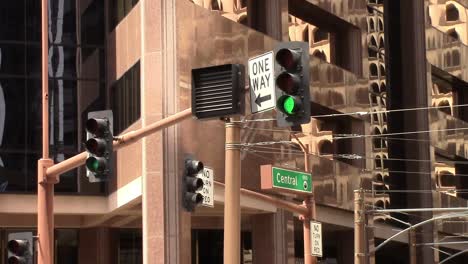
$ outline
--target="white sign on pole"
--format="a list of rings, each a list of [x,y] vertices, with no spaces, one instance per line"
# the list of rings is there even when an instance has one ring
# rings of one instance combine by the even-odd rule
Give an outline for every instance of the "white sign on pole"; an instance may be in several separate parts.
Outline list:
[[[203,206],[210,207],[214,207],[214,173],[213,169],[206,167],[205,167],[203,171],[198,174],[197,177],[202,179],[204,184],[202,189],[198,191],[197,192],[203,195],[203,201],[201,205]]]
[[[273,51],[254,57],[248,60],[248,68],[250,85],[251,107],[251,112],[255,113],[268,110],[275,108],[276,97],[275,92],[274,73]]]
[[[310,225],[311,245],[311,255],[315,256],[322,257],[323,252],[322,251],[322,224],[319,222],[310,221]]]

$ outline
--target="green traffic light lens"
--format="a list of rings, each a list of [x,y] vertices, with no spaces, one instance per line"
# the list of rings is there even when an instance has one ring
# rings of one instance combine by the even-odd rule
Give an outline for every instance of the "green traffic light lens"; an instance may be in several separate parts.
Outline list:
[[[277,107],[280,111],[289,116],[293,116],[298,114],[298,113],[301,108],[301,104],[299,100],[296,97],[287,95],[283,95],[278,99],[277,103]]]
[[[283,109],[285,110],[286,114],[292,115],[296,113],[295,111],[296,109],[296,105],[294,100],[295,99],[289,96],[283,101]]]
[[[90,171],[94,172],[98,172],[102,171],[103,168],[102,163],[98,158],[93,157],[89,157],[86,161],[86,166]]]

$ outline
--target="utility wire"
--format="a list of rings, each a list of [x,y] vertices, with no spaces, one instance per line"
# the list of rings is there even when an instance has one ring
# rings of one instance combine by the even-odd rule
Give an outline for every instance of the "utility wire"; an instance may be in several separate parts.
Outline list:
[[[377,158],[375,157],[362,156],[357,154],[326,154],[310,153],[309,151],[308,155],[312,155],[321,158],[334,158],[339,159],[360,160],[374,160]],[[241,149],[248,151],[253,151],[258,153],[273,154],[287,154],[300,155],[304,155],[304,152],[297,150],[290,150],[286,153],[278,149],[278,151],[257,150],[250,147],[254,146],[260,143],[241,143],[240,146],[244,148]],[[447,161],[431,160],[415,159],[393,158],[384,158],[384,160],[389,161],[413,162],[424,162],[429,163],[436,162],[434,163],[455,164],[468,164],[468,161]],[[276,144],[278,142],[270,142]],[[261,144],[265,145],[266,142]]]
[[[468,105],[468,104],[456,104],[458,105],[440,106],[432,106],[412,108],[406,108],[389,110],[367,111],[360,111],[345,113],[328,114],[318,115],[312,115],[311,118],[337,117],[344,116],[363,116],[382,113],[407,112],[405,111],[416,111],[436,109],[453,108],[463,107],[467,107]],[[251,119],[244,119],[241,121],[236,121],[239,122],[264,122],[273,121],[277,120],[272,118],[271,119],[267,118],[269,119],[257,119],[259,120]]]
[[[386,136],[403,135],[417,134],[426,133],[436,132],[453,131],[461,131],[468,130],[468,127],[461,128],[455,128],[439,129],[429,130],[411,131],[391,133],[379,134],[332,134],[334,140],[348,139],[361,138],[368,138],[375,137],[384,139],[391,140],[390,138],[385,138]],[[264,131],[272,132],[293,133],[300,133],[305,134],[314,135],[314,133],[308,132],[302,132],[278,129],[258,128],[245,125],[243,128],[246,129]],[[406,139],[409,140],[415,140],[413,139]]]

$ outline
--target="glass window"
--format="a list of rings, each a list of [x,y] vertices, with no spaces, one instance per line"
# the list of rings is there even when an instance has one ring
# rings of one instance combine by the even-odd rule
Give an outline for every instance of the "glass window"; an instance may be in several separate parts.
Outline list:
[[[24,29],[25,25],[25,0],[17,0],[15,1],[0,1],[0,25],[2,25],[0,28],[0,40],[15,40],[20,41],[25,39],[25,33]]]
[[[55,263],[59,264],[63,263],[72,264],[78,264],[78,233],[76,229],[55,229],[56,251],[56,259]]]
[[[112,107],[114,115],[114,134],[116,135],[120,133],[133,123],[140,118],[140,104],[141,100],[140,95],[140,65],[138,61],[134,66],[127,71],[112,87]]]
[[[139,264],[143,263],[142,260],[142,233],[141,229],[121,229],[119,235],[119,259],[118,263],[125,264]]]
[[[24,44],[0,44],[0,75],[12,75],[23,76],[25,73],[25,48]]]
[[[133,8],[138,2],[138,0],[115,0],[109,2],[110,13],[109,18],[110,31],[114,30],[114,29],[118,24]]]

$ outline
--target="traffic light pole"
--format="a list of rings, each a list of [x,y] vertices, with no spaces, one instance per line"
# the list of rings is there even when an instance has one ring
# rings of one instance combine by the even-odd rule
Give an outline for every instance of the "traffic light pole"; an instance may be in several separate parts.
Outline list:
[[[46,61],[42,76],[43,82],[42,100],[43,108],[43,158],[38,161],[38,255],[38,264],[53,264],[54,256],[54,249],[53,245],[54,237],[54,221],[53,208],[54,186],[58,181],[60,175],[84,164],[87,157],[87,152],[83,152],[72,157],[66,160],[54,165],[52,160],[48,158],[49,154],[48,148],[49,144],[48,137],[48,102],[47,61]],[[163,119],[143,128],[129,132],[119,137],[113,142],[114,150],[117,150],[136,142],[142,138],[175,124],[190,117],[192,112],[190,107],[185,110]],[[47,1],[42,0],[43,5],[47,8]],[[43,50],[43,62],[47,55],[44,58],[44,47]],[[47,33],[47,29],[42,31]],[[48,17],[46,12],[45,17]]]
[[[304,199],[303,205],[307,208],[308,215],[303,215],[303,228],[304,250],[304,264],[317,264],[317,257],[312,256],[311,247],[312,242],[311,241],[310,225],[310,221],[315,219],[315,202],[313,194]],[[308,145],[304,146],[301,142],[300,144],[303,149],[304,153],[305,171],[309,173],[309,161],[308,154],[309,150]],[[298,142],[300,142],[299,140],[298,138]]]
[[[226,122],[225,126],[226,130],[225,155],[225,192],[224,215],[224,264],[240,264],[240,219],[241,215],[240,210],[241,174],[240,165],[240,138],[241,128],[239,122]],[[238,121],[238,118],[232,118],[232,121]]]
[[[366,221],[365,207],[364,198],[364,193],[362,189],[354,190],[354,264],[367,264],[366,235],[366,231],[365,227]]]
[[[54,249],[53,245],[54,237],[54,222],[53,209],[54,185],[57,181],[55,177],[47,177],[46,170],[53,165],[53,161],[49,156],[49,121],[48,78],[48,0],[41,0],[41,55],[42,99],[42,147],[43,153],[42,158],[38,162],[38,170],[37,209],[38,229],[37,233],[38,241],[37,249],[38,260],[38,264],[53,264]]]

